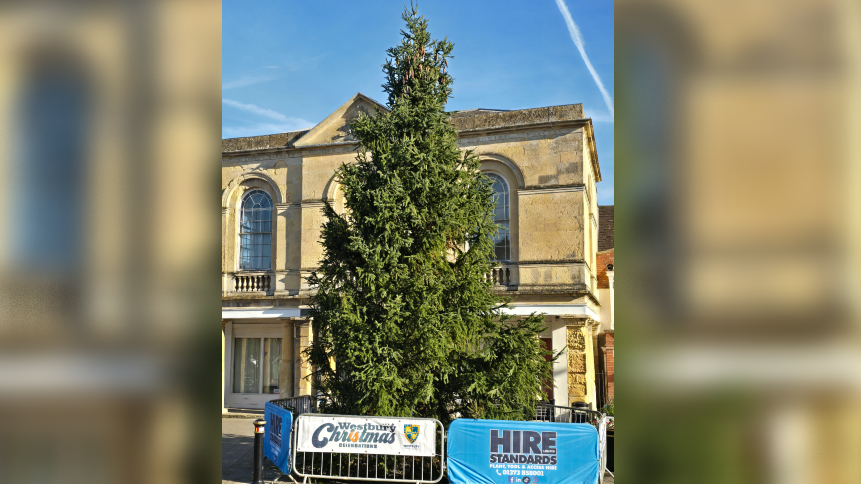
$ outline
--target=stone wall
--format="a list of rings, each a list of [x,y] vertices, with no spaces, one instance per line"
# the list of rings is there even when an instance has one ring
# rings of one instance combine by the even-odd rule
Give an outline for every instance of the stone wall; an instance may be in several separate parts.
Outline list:
[[[584,261],[584,238],[582,209],[583,205],[583,191],[544,191],[533,190],[520,192],[520,211],[518,215],[520,220],[520,261]]]
[[[309,131],[307,130],[301,130],[292,132],[250,137],[226,139],[222,139],[222,152],[228,152],[281,148],[288,148],[292,146],[295,141]]]
[[[564,126],[531,129],[524,127],[498,135],[474,136],[463,132],[459,144],[463,149],[474,148],[502,168],[512,194],[512,261],[522,262],[515,270],[518,284],[525,286],[581,288],[587,291],[592,285],[592,258],[587,253],[595,249],[587,240],[591,201],[585,195],[595,187],[585,187],[584,171],[589,172],[591,165],[583,163],[585,129],[579,124]],[[346,146],[295,148],[277,152],[225,157],[222,173],[223,207],[222,271],[229,273],[236,270],[237,242],[236,228],[243,190],[255,186],[269,186],[276,204],[273,231],[273,270],[278,273],[275,278],[275,291],[293,294],[306,290],[303,277],[318,265],[322,252],[319,236],[323,218],[321,200],[336,198],[337,186],[334,176],[339,165],[355,162],[355,145]]]
[[[587,329],[583,324],[572,324],[567,326],[567,349],[568,371],[568,389],[569,403],[580,401],[585,402],[589,400],[588,376],[589,370],[587,351],[591,345],[591,338],[588,338],[586,333]]]
[[[294,326],[295,330],[294,343],[294,375],[293,396],[312,395],[312,382],[310,381],[311,367],[310,363],[304,352],[309,346],[312,339],[311,321],[296,321]]]
[[[537,188],[584,185],[584,130],[580,125],[553,127],[524,127],[518,130],[508,130],[497,133],[461,132],[458,144],[462,149],[473,149],[480,154],[493,154],[512,161],[522,174],[524,181],[524,188]]]
[[[481,130],[523,125],[545,123],[556,121],[582,119],[584,115],[582,104],[567,105],[546,107],[502,112],[461,116],[455,112],[451,119],[458,131]]]

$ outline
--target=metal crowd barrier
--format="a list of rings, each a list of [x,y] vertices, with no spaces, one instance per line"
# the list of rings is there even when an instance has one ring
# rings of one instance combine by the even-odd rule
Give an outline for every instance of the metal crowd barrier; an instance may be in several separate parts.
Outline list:
[[[315,398],[309,395],[272,400],[269,402],[293,413],[294,418],[305,413],[316,413]]]
[[[312,414],[305,418],[318,419],[324,415],[317,413],[318,398],[306,395],[269,401],[274,405],[292,412],[294,416],[290,447],[292,472],[303,479],[303,484],[307,483],[310,478],[421,483],[434,484],[441,480],[445,472],[445,429],[438,420],[431,419],[434,424],[434,451],[432,455],[418,456],[348,452],[302,452],[297,450],[298,428],[302,414]],[[540,403],[535,408],[535,421],[566,423],[585,423],[594,426],[599,433],[600,479],[601,483],[606,470],[607,425],[615,419],[593,410]],[[389,421],[403,417],[387,417],[353,416],[325,414],[326,417],[337,417]]]
[[[607,429],[609,422],[614,422],[614,416],[602,416],[599,426],[599,438],[600,460],[600,472],[599,477],[601,482],[603,483],[604,475],[606,473],[610,473],[610,475],[614,477],[613,473],[606,469],[607,453]]]
[[[445,429],[439,421],[434,419],[435,425],[435,449],[432,456],[410,456],[379,454],[324,452],[297,452],[298,431],[301,418],[294,420],[292,450],[292,465],[293,473],[303,478],[303,484],[308,482],[309,478],[424,483],[432,484],[440,481],[443,477],[445,464]],[[395,419],[403,419],[403,417],[384,417],[327,415],[333,417],[349,417],[385,421]]]
[[[568,423],[587,423],[598,429],[603,415],[599,412],[592,410],[582,408],[566,407],[540,403],[536,406],[535,413],[535,421],[557,422]]]

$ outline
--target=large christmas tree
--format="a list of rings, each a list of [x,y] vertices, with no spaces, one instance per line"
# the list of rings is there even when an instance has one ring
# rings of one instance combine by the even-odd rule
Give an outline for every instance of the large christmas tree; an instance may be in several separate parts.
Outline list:
[[[506,302],[493,294],[486,276],[493,266],[494,200],[489,180],[479,172],[479,160],[471,151],[463,152],[457,147],[457,133],[444,109],[452,91],[452,78],[446,71],[454,44],[446,40],[431,40],[426,21],[412,7],[402,15],[407,24],[401,44],[387,51],[385,90],[391,112],[360,116],[350,127],[360,144],[357,163],[342,166],[336,174],[345,196],[345,214],[338,214],[327,204],[322,237],[324,256],[320,268],[308,281],[319,289],[311,302],[315,339],[308,351],[316,388],[329,397],[327,411],[345,414],[432,417],[448,422],[455,416],[513,419],[530,416],[544,384],[552,384],[551,363],[547,362],[537,336],[544,328],[541,315],[512,321],[501,313]]]

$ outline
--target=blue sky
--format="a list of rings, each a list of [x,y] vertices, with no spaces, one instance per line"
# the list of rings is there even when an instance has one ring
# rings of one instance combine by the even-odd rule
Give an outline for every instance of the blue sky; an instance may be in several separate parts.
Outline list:
[[[254,1],[222,0],[222,134],[225,138],[268,134],[313,127],[359,91],[381,102],[387,101],[381,88],[386,49],[399,43],[405,0],[345,1],[325,0],[303,1]],[[593,118],[603,181],[598,184],[599,205],[613,204],[613,119],[606,101],[576,46],[556,0],[503,1],[465,0],[422,0],[418,12],[429,20],[429,30],[436,39],[446,37],[455,44],[450,70],[455,82],[448,110],[477,108],[520,109],[582,102],[587,116]],[[614,81],[614,2],[601,0],[562,0],[581,33],[585,52],[612,101]]]

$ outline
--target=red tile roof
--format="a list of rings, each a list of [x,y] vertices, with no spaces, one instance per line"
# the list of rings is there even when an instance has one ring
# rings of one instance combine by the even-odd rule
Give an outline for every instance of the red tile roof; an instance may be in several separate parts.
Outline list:
[[[599,225],[598,232],[598,252],[614,248],[614,205],[608,206],[598,206]]]

